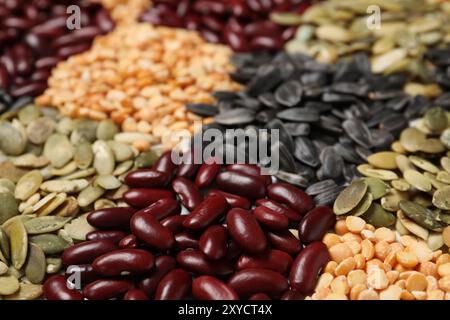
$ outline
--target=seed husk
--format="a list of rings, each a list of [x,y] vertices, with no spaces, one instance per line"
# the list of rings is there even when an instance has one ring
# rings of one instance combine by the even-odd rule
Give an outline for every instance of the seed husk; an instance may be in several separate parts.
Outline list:
[[[369,208],[362,216],[363,219],[367,222],[378,228],[381,227],[388,227],[392,226],[395,222],[395,216],[391,213],[384,210],[382,206],[377,203],[373,202]]]
[[[40,247],[46,255],[52,255],[61,253],[65,249],[71,245],[61,237],[57,235],[53,234],[41,234],[39,235],[35,235],[30,237],[30,242]]]
[[[389,185],[384,182],[383,180],[376,178],[370,177],[368,177],[364,179],[368,187],[368,192],[369,192],[373,195],[373,200],[375,200],[379,199],[387,194],[390,190],[390,189]]]
[[[46,260],[45,255],[41,248],[33,244],[29,244],[28,255],[26,263],[24,268],[25,274],[27,278],[31,283],[36,284],[41,284],[45,276],[46,270]]]
[[[28,234],[32,235],[37,234],[49,233],[54,232],[64,227],[65,225],[71,218],[56,216],[41,216],[43,217],[38,217],[27,220],[24,224]]]
[[[333,210],[335,214],[340,215],[348,213],[355,208],[360,202],[363,198],[366,193],[368,187],[364,180],[358,180],[353,182],[345,189],[341,192],[334,203]]]
[[[41,109],[37,107],[37,106],[33,104],[30,104],[26,106],[19,110],[17,116],[19,120],[22,124],[27,125],[34,120],[39,118],[42,114]]]
[[[28,238],[26,230],[23,223],[21,219],[15,218],[9,221],[7,228],[5,226],[5,230],[9,237],[10,241],[10,248],[12,265],[17,269],[21,269],[25,262],[27,257],[28,245]]]
[[[369,165],[364,164],[358,166],[357,169],[360,173],[368,177],[378,178],[382,180],[386,180],[386,181],[398,179],[398,175],[393,171],[381,169],[375,169],[373,168]]]
[[[421,191],[427,192],[431,191],[432,187],[430,180],[425,176],[419,172],[415,170],[406,170],[403,175],[404,179],[411,185],[417,189]]]
[[[438,208],[444,210],[450,210],[450,186],[446,186],[436,190],[433,196],[432,203]]]
[[[43,155],[48,159],[49,159],[53,167],[60,168],[69,162],[73,157],[74,153],[74,149],[67,136],[60,134],[55,133],[51,135],[46,141],[44,147]]]
[[[21,200],[26,200],[39,190],[39,188],[43,181],[43,177],[40,171],[34,170],[29,172],[20,178],[16,186],[15,191],[15,198]]]
[[[19,290],[20,286],[19,287],[19,282],[16,277],[9,275],[4,275],[0,276],[0,295],[9,295],[13,294],[17,291]]]
[[[438,221],[438,213],[411,201],[403,200],[399,202],[399,206],[402,211],[405,215],[416,223],[425,228],[429,230],[438,231],[442,231],[443,224]]]
[[[35,300],[42,296],[43,292],[42,285],[38,285],[29,283],[20,283],[20,285],[19,290],[13,294],[2,297],[6,300]]]
[[[384,151],[383,152],[379,152],[371,155],[367,158],[368,163],[377,168],[391,170],[397,169],[396,157],[398,154],[394,152]]]

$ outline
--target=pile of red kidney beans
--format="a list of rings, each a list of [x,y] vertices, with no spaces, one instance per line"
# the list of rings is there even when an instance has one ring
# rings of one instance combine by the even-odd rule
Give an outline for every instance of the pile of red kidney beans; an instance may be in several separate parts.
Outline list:
[[[209,160],[201,165],[189,164],[174,165],[169,150],[149,169],[139,169],[128,174],[124,181],[130,188],[123,196],[124,201],[131,206],[102,209],[90,212],[87,219],[97,230],[89,233],[86,241],[66,249],[62,255],[62,262],[69,271],[64,275],[55,275],[48,279],[44,286],[45,297],[50,300],[77,299],[101,300],[106,299],[144,300],[149,299],[164,300],[187,299],[248,299],[252,300],[275,299],[302,299],[313,292],[319,272],[329,260],[328,250],[321,240],[326,231],[334,225],[335,216],[329,207],[315,207],[312,199],[303,191],[290,184],[274,182],[271,176],[262,175],[259,166],[246,164],[235,164],[224,166]],[[65,278],[70,279],[76,271],[82,284],[81,290],[71,289]],[[298,229],[298,239],[289,229]]]
[[[281,50],[285,42],[292,38],[297,28],[285,28],[269,20],[270,13],[287,11],[301,13],[305,11],[310,4],[311,0],[189,0],[154,0],[151,8],[141,16],[141,21],[149,22],[156,25],[162,25],[199,31],[203,38],[212,43],[224,43],[229,45],[234,51],[243,52],[257,50]]]
[[[14,98],[26,96],[36,96],[40,94],[46,89],[51,70],[56,64],[72,55],[88,50],[95,36],[109,32],[114,28],[114,24],[107,10],[98,5],[86,0],[76,1],[79,11],[80,29],[71,29],[76,21],[75,15],[77,11],[67,11],[74,2],[67,0],[9,0],[0,2],[0,91]]]

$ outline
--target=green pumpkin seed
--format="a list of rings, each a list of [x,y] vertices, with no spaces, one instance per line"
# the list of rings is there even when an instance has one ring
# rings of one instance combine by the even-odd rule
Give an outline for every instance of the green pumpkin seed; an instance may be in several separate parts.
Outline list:
[[[270,19],[274,22],[281,25],[290,26],[294,26],[300,24],[302,21],[302,16],[294,13],[286,12],[275,12],[270,15]]]
[[[385,196],[381,198],[381,205],[384,209],[388,211],[395,212],[399,209],[398,205],[399,201],[408,199],[408,194],[404,192],[401,192],[395,189],[391,189],[389,193]]]
[[[371,205],[373,200],[373,196],[370,192],[366,192],[366,193],[363,198],[360,202],[353,210],[349,212],[349,215],[357,216],[361,216],[362,215],[368,210]]]
[[[433,196],[432,203],[438,208],[444,210],[450,210],[450,186],[446,186],[446,187],[441,188],[436,191]]]
[[[397,213],[397,217],[401,222],[404,227],[410,232],[420,238],[426,241],[427,240],[429,235],[429,231],[411,220],[407,218],[401,210],[400,209]]]
[[[89,177],[95,174],[96,172],[97,171],[93,168],[87,168],[89,169],[85,169],[77,171],[69,175],[60,178],[63,180],[76,180]]]
[[[402,131],[401,135],[400,136],[400,143],[404,149],[405,148],[408,152],[415,152],[420,150],[420,146],[426,141],[426,135],[422,132],[415,128],[410,127]]]
[[[73,217],[77,215],[79,211],[78,203],[75,197],[71,196],[72,197],[67,197],[65,201],[55,210],[53,212],[54,215],[62,217]]]
[[[97,185],[101,187],[106,190],[111,190],[119,188],[122,184],[117,178],[112,175],[100,175],[95,181],[95,185]]]
[[[424,207],[428,208],[432,206],[432,202],[430,197],[428,194],[422,193],[418,193],[414,195],[413,195],[412,199],[409,199],[413,202]]]
[[[124,193],[129,190],[129,187],[127,185],[123,184],[122,186],[115,190],[111,190],[107,192],[106,191],[105,198],[106,198],[110,200],[117,200],[115,201],[122,199]]]
[[[372,72],[377,73],[381,73],[383,72],[394,64],[400,61],[406,57],[407,56],[407,52],[405,49],[399,48],[398,49],[394,49],[383,54],[379,56],[373,58],[372,63]]]
[[[375,200],[379,199],[384,196],[388,193],[390,189],[389,185],[384,182],[383,180],[376,178],[370,177],[368,177],[364,179],[368,187],[368,192],[372,193],[373,199],[374,200]]]
[[[154,150],[149,150],[149,151],[142,153],[135,159],[135,164],[137,168],[144,168],[152,166],[155,163],[159,156]]]
[[[35,300],[41,297],[43,293],[43,289],[42,285],[31,284],[27,283],[20,283],[20,287],[18,291],[11,295],[8,295],[3,298],[6,300]]]
[[[28,153],[23,155],[22,155],[12,160],[13,164],[18,167],[23,168],[42,168],[46,166],[50,163],[48,159],[44,157],[39,157],[32,153]]]
[[[431,183],[434,188],[438,189],[442,188],[446,186],[446,184],[436,179],[436,176],[430,173],[426,172],[423,174],[429,179]]]
[[[8,267],[5,262],[0,261],[0,275],[3,275],[7,273],[8,271]]]
[[[442,233],[431,232],[427,240],[427,244],[429,248],[433,251],[435,251],[439,249],[444,246],[444,242],[443,238]]]
[[[392,185],[396,190],[404,192],[409,190],[411,186],[410,185],[410,184],[403,179],[399,179],[397,180],[392,180],[391,183]]]
[[[42,249],[46,255],[52,255],[61,253],[65,249],[71,245],[61,237],[54,234],[42,234],[40,235],[35,235],[30,237],[30,242],[36,245]]]
[[[53,120],[45,117],[43,117],[38,119],[31,121],[26,130],[28,139],[33,143],[38,145],[43,144],[54,131],[55,124]]]
[[[0,121],[0,148],[5,154],[14,156],[19,155],[25,150],[26,144],[26,139],[19,130],[16,129],[11,123],[4,121]]]
[[[392,171],[381,169],[375,169],[370,166],[370,165],[362,164],[364,165],[359,165],[357,168],[358,172],[368,177],[379,178],[379,179],[388,181],[389,180],[393,180],[398,179],[398,177],[396,173]]]
[[[448,157],[442,157],[440,161],[441,165],[445,170],[446,171],[449,173],[450,173],[450,158]]]
[[[77,165],[75,161],[72,161],[60,168],[52,168],[51,170],[51,174],[54,176],[65,176],[70,174],[77,170]]]
[[[36,284],[41,284],[45,276],[46,270],[46,260],[45,255],[41,248],[33,244],[29,244],[28,255],[24,270],[27,278],[31,283]]]
[[[114,203],[113,201],[106,199],[98,199],[94,204],[94,209],[97,210],[105,208],[111,208],[116,207],[115,201]]]
[[[421,191],[427,192],[431,191],[432,187],[430,180],[425,176],[419,172],[415,170],[406,170],[403,175],[405,180],[411,185],[417,189]]]
[[[57,193],[50,193],[43,198],[38,201],[33,207],[33,212],[36,212],[40,210],[52,200],[56,197]]]
[[[2,257],[0,260],[6,263],[7,263],[7,261],[10,257],[10,243],[9,238],[7,234],[2,226],[0,226],[0,256]]]
[[[50,201],[42,207],[39,210],[35,211],[36,215],[40,217],[49,215],[51,213],[57,208],[65,201],[67,197],[67,193],[59,193]]]
[[[8,269],[8,275],[13,276],[18,279],[22,278],[24,275],[24,274],[23,270],[16,269],[15,267],[11,265]]]
[[[24,170],[15,166],[14,165],[11,161],[5,161],[0,163],[0,178],[5,178],[9,180],[14,183],[17,183],[20,178],[26,173],[29,171],[25,170]]]
[[[357,206],[361,201],[366,193],[368,187],[364,180],[358,180],[352,182],[348,187],[341,192],[334,203],[333,210],[336,215],[340,215],[348,213],[352,210],[357,207]]]
[[[128,145],[127,144],[114,141],[107,141],[109,147],[110,147],[114,154],[115,159],[117,162],[121,162],[129,160],[133,158],[134,156],[133,149]]]
[[[103,140],[107,141],[108,140],[112,140],[117,133],[118,133],[119,129],[115,123],[110,119],[106,119],[108,120],[103,120],[98,124],[96,132],[96,136],[98,140]]]
[[[71,238],[78,241],[85,241],[86,239],[86,235],[90,232],[97,230],[87,222],[87,214],[84,214],[74,219],[69,223],[67,223],[64,227],[64,229]]]
[[[362,218],[367,222],[378,228],[381,227],[388,227],[392,226],[395,222],[395,216],[391,213],[388,212],[384,210],[382,206],[377,203],[372,203],[370,207],[361,217]]]
[[[441,135],[440,140],[443,145],[448,149],[450,149],[450,128],[449,128],[445,130],[444,131]],[[450,156],[449,154],[446,156]]]
[[[427,139],[426,141],[419,143],[419,148],[417,149],[423,152],[434,154],[441,153],[445,151],[445,148],[441,141],[437,139]]]
[[[10,241],[10,248],[12,264],[16,269],[20,269],[24,264],[26,260],[28,248],[28,238],[26,230],[23,223],[21,219],[16,218],[12,220],[11,219],[7,227],[4,228],[9,237]]]
[[[22,124],[27,125],[34,120],[39,118],[40,116],[41,118],[42,113],[40,108],[33,104],[29,104],[20,110],[19,111],[17,115],[18,118]]]
[[[26,200],[39,190],[39,188],[43,181],[43,177],[39,170],[33,170],[21,177],[17,184],[15,191],[15,198],[22,200]]]
[[[408,235],[410,233],[409,230],[405,228],[400,219],[397,219],[396,222],[395,228],[398,233],[402,236],[403,235]]]
[[[87,169],[92,164],[94,157],[91,144],[87,141],[83,141],[79,143],[76,146],[74,153],[74,160],[79,168],[82,169]]]
[[[378,152],[371,155],[367,158],[368,163],[373,166],[377,168],[390,170],[397,169],[397,167],[396,158],[398,154],[394,152],[382,151],[384,152]]]
[[[424,121],[426,126],[433,132],[439,133],[446,129],[448,125],[449,125],[448,120],[446,113],[443,109],[439,107],[435,107],[427,111],[424,117]]]
[[[8,179],[4,178],[0,178],[0,193],[8,193],[6,192],[14,193],[15,188],[15,184],[11,181]]]
[[[88,186],[87,188],[80,192],[80,193],[77,198],[78,204],[79,202],[80,207],[85,207],[93,203],[94,202],[103,195],[105,191],[106,190],[99,186]]]
[[[438,231],[442,231],[444,226],[441,222],[437,221],[438,213],[424,207],[416,203],[409,201],[403,200],[399,202],[399,206],[402,211],[405,215],[416,223],[425,228],[429,230]]]
[[[134,162],[131,160],[120,163],[118,166],[117,166],[113,173],[114,176],[119,176],[128,172],[133,166]]]
[[[9,295],[13,294],[17,291],[19,290],[19,281],[14,276],[2,275],[4,276],[0,276],[0,295]]]
[[[450,173],[443,171],[439,171],[436,177],[436,179],[439,181],[446,184],[450,184]]]
[[[89,182],[87,180],[83,179],[77,179],[73,180],[48,180],[41,184],[40,189],[47,192],[56,192],[75,193],[79,192],[89,186]]]
[[[8,192],[9,193],[0,193],[0,224],[2,224],[6,221],[15,216],[19,213],[18,209],[18,205],[16,199],[15,199],[13,194]]]
[[[435,165],[428,161],[422,158],[415,156],[410,156],[409,159],[415,166],[425,171],[427,171],[431,173],[435,174],[440,170]]]
[[[54,274],[59,272],[62,268],[62,262],[61,258],[54,258],[50,257],[46,259],[47,269],[46,267],[46,272],[49,274]]]
[[[99,175],[108,175],[112,174],[115,168],[115,160],[114,155],[111,149],[106,142],[98,140],[94,143],[93,147],[94,157],[94,162],[93,166],[97,171]]]
[[[75,130],[72,132],[71,137],[71,143],[76,144],[82,140],[84,140],[88,141],[92,143],[96,140],[97,130],[97,124],[95,121],[88,119],[77,119],[76,121],[75,119],[76,126]]]
[[[50,233],[58,230],[64,227],[64,226],[71,218],[62,217],[58,216],[45,216],[41,217],[33,218],[23,223],[28,233],[32,235],[37,234]]]
[[[74,149],[67,136],[57,133],[50,136],[45,143],[44,148],[43,155],[48,159],[49,159],[53,167],[60,168],[67,164],[73,158],[74,154]]]

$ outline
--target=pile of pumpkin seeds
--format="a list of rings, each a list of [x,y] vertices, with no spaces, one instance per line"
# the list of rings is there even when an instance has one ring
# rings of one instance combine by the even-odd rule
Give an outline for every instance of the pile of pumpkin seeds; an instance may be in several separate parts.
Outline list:
[[[450,16],[450,2],[432,3],[425,0],[332,0],[321,2],[311,7],[302,15],[291,13],[272,13],[272,20],[282,25],[299,26],[295,36],[285,47],[286,51],[292,53],[304,53],[314,57],[319,61],[325,63],[335,63],[339,58],[351,55],[356,52],[368,52],[371,56],[371,64],[372,72],[386,74],[406,71],[413,77],[423,81],[428,80],[425,61],[423,57],[428,47],[447,46],[450,42],[450,27],[448,23]],[[436,84],[424,85],[417,83],[410,83],[405,90],[411,93],[429,95],[437,95],[439,90]],[[380,14],[378,22],[378,9]]]
[[[121,133],[116,125],[110,120],[105,120],[99,123],[89,120],[64,118],[53,108],[39,108],[34,105],[28,105],[19,111],[3,114],[0,118],[0,298],[11,299],[34,299],[42,294],[41,284],[46,274],[58,273],[61,268],[60,252],[74,243],[85,240],[86,234],[94,229],[86,221],[86,212],[95,209],[127,205],[121,202],[121,196],[128,189],[123,183],[123,179],[127,172],[136,168],[151,165],[157,158],[160,152],[154,149],[141,153],[131,145],[136,140],[145,140],[153,144],[154,136],[142,133]]]
[[[443,231],[450,228],[450,114],[439,107],[434,107],[426,112],[423,118],[412,121],[410,127],[405,129],[401,132],[399,140],[394,142],[391,147],[392,151],[385,151],[372,154],[367,158],[368,164],[359,165],[357,169],[363,178],[354,181],[340,193],[335,202],[333,208],[336,215],[351,215],[360,216],[375,227],[394,227],[401,235],[412,234],[428,243],[429,247],[434,251],[445,245],[450,246],[449,240],[442,236]]]

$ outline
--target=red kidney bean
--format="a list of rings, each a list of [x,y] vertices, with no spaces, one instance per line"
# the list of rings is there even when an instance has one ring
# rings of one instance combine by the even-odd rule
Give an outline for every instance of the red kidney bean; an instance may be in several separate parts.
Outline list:
[[[208,260],[207,256],[198,250],[185,250],[178,253],[176,259],[179,265],[184,269],[188,271],[201,274],[223,276],[228,275],[232,273],[234,269],[232,264],[228,261],[223,259],[219,260]]]
[[[226,172],[219,173],[216,179],[216,182],[220,189],[229,192],[248,198],[253,199],[264,198],[266,190],[265,186],[262,181],[255,177],[244,174],[239,172],[229,171],[224,171]]]
[[[270,298],[267,294],[263,293],[257,293],[250,296],[248,300],[253,301],[264,301],[271,300]]]
[[[290,283],[293,288],[304,294],[311,294],[315,287],[319,273],[325,266],[328,262],[330,258],[326,245],[321,242],[313,242],[304,248],[299,254],[294,261],[290,273]]]
[[[144,291],[140,290],[141,289],[132,288],[126,292],[123,298],[123,300],[149,300],[148,296],[146,295]]]
[[[105,240],[109,240],[115,243],[119,243],[122,239],[126,237],[127,235],[126,233],[122,231],[110,230],[95,230],[97,231],[92,231],[87,234],[86,236],[86,240],[90,241],[91,240],[101,240],[101,239]]]
[[[161,280],[157,287],[155,296],[155,300],[181,300],[187,297],[191,290],[191,285],[192,281],[191,277],[187,272],[182,269],[174,269],[165,275]]]
[[[210,189],[206,197],[219,194],[225,197],[226,200],[230,208],[235,208],[250,209],[251,205],[251,202],[247,199],[243,197],[229,193],[220,190],[214,189]]]
[[[119,249],[121,250],[112,251],[97,257],[92,264],[94,270],[99,273],[106,276],[118,276],[124,274],[129,274],[134,275],[143,273],[151,270],[154,264],[154,257],[150,252],[140,249]]]
[[[209,259],[216,260],[225,257],[228,247],[228,232],[226,228],[220,225],[216,225],[208,228],[201,236],[199,240],[199,248]]]
[[[205,15],[201,17],[203,25],[213,31],[219,32],[223,29],[225,25],[224,24],[221,20],[214,17]]]
[[[267,36],[271,37],[271,36],[279,34],[283,32],[281,26],[269,20],[265,20],[267,21],[258,21],[251,23],[247,24],[244,29],[246,36],[251,37],[263,36]]]
[[[113,208],[107,208],[95,210],[88,214],[87,221],[93,226],[100,229],[117,228],[121,229],[129,227],[130,220],[133,215],[137,210],[133,208],[129,207],[115,207]]]
[[[270,250],[269,252],[256,256],[242,255],[237,262],[236,267],[239,270],[247,269],[252,268],[259,268],[268,269],[284,274],[288,272],[292,263],[292,259],[290,255],[282,251],[276,250]]]
[[[224,39],[234,51],[240,52],[244,52],[249,51],[249,46],[244,36],[240,33],[234,32],[229,29],[229,28],[226,28],[224,32]]]
[[[47,300],[84,300],[83,294],[75,290],[71,289],[67,286],[67,282],[63,275],[55,275],[48,278],[45,282],[43,286],[43,294]]]
[[[282,205],[277,202],[274,201],[269,199],[259,199],[255,202],[257,206],[264,206],[272,210],[280,213],[286,216],[289,220],[296,221],[300,221],[302,217],[301,215],[292,209],[288,207]]]
[[[269,198],[279,202],[284,203],[302,215],[312,209],[314,205],[312,198],[308,194],[292,185],[285,183],[276,183],[271,185],[267,189],[267,194]]]
[[[264,206],[259,206],[253,210],[254,215],[257,220],[262,224],[266,226],[267,228],[275,230],[285,230],[289,225],[289,220],[286,216],[279,213]]]
[[[206,163],[205,163],[201,165],[196,176],[195,183],[198,188],[205,188],[211,185],[219,171],[221,167],[221,165],[215,162],[210,164]]]
[[[267,237],[273,248],[278,249],[287,253],[292,254],[299,252],[302,248],[301,242],[289,231],[284,231],[282,232],[268,232]]]
[[[181,206],[179,204],[175,199],[171,198],[164,198],[157,201],[146,208],[142,209],[140,211],[153,216],[158,220],[162,220],[170,216],[180,214],[181,210]]]
[[[281,296],[280,300],[304,300],[305,296],[305,295],[294,289],[289,289]]]
[[[51,75],[51,71],[46,69],[38,69],[34,71],[31,77],[31,80],[34,81],[38,82],[43,81],[47,81],[47,80]]]
[[[76,244],[64,250],[61,256],[62,262],[65,266],[71,265],[75,265],[88,264],[94,261],[98,257],[104,254],[112,251],[118,249],[118,246],[113,241],[109,240],[93,240],[89,241]]]
[[[46,68],[52,68],[56,66],[59,61],[60,60],[56,57],[43,57],[35,61],[35,66],[37,69]]]
[[[132,234],[125,236],[124,238],[120,240],[119,245],[120,248],[127,249],[134,249],[138,247],[139,245],[138,239]]]
[[[65,274],[65,278],[67,279],[71,277],[75,277],[75,279],[79,279],[80,280],[82,284],[87,284],[97,280],[102,277],[101,275],[96,272],[90,264],[87,264],[83,265],[72,265],[66,270]]]
[[[228,243],[228,247],[225,258],[228,260],[234,260],[238,258],[242,253],[242,251],[238,245],[237,246],[236,242],[231,239]]]
[[[96,25],[100,28],[103,33],[107,33],[113,30],[115,26],[114,22],[111,18],[107,10],[103,9],[101,9],[96,15],[95,19]]]
[[[170,178],[169,174],[151,169],[139,169],[129,173],[125,176],[124,181],[127,185],[131,187],[144,188],[153,188],[164,187],[168,182]]]
[[[226,219],[228,228],[230,235],[243,251],[253,254],[257,254],[263,252],[267,247],[267,240],[265,235],[255,218],[250,212],[239,208],[234,208],[229,211]]]
[[[183,177],[178,177],[172,181],[172,188],[176,194],[180,197],[182,203],[189,211],[193,210],[201,203],[203,199],[202,195],[194,183],[187,179]]]
[[[196,209],[189,214],[183,222],[183,226],[188,229],[192,230],[196,230],[203,229],[207,227],[215,222],[219,219],[227,212],[228,208],[228,204],[223,196],[219,195],[216,195],[208,197],[198,205]]]
[[[201,300],[238,300],[237,293],[225,283],[213,277],[209,276],[201,276],[192,281],[192,291],[194,298]]]
[[[174,197],[173,193],[169,190],[161,189],[152,189],[134,188],[136,189],[131,189],[124,193],[123,200],[128,204],[133,207],[141,209],[147,207],[152,204],[161,199],[170,197],[172,198]]]
[[[252,164],[231,164],[227,166],[226,165],[226,170],[229,171],[239,172],[250,176],[255,177],[262,181],[266,186],[270,184],[271,184],[271,176],[267,175],[262,175],[261,173],[261,169],[259,166]]]
[[[147,244],[160,250],[167,250],[173,247],[175,243],[175,240],[172,232],[167,228],[161,225],[161,223],[152,216],[141,212],[137,212],[132,218],[130,222],[131,231],[138,239]]]
[[[317,207],[306,214],[301,220],[298,228],[299,232],[299,238],[301,239],[302,243],[307,244],[316,241],[320,241],[328,230],[333,227],[336,221],[336,217],[330,208],[325,206],[320,206],[322,207]]]
[[[65,59],[73,55],[75,55],[88,50],[89,49],[91,45],[87,43],[81,43],[83,44],[78,44],[59,48],[57,52],[57,56],[62,59]]]
[[[0,88],[6,89],[9,88],[10,83],[9,78],[9,76],[6,68],[0,60]]]
[[[23,85],[15,87],[15,88],[10,91],[11,97],[12,95],[15,99],[21,96],[35,96],[40,94],[45,90],[46,86],[46,84],[42,83],[35,82],[31,83],[27,83]]]
[[[83,289],[83,293],[86,298],[90,300],[106,300],[119,297],[125,293],[129,290],[133,288],[133,282],[129,280],[115,279],[99,279],[89,284]]]
[[[155,291],[160,280],[168,273],[176,267],[176,262],[174,258],[170,256],[160,256],[155,258],[155,264],[154,268],[149,275],[141,279],[138,284],[139,288],[145,292],[146,294],[151,296]]]
[[[199,246],[199,242],[196,238],[195,236],[188,232],[183,232],[175,235],[175,238],[176,246],[178,250],[183,250],[191,248],[192,249],[197,249]]]
[[[191,178],[196,174],[200,166],[200,165],[195,163],[194,155],[192,151],[187,154],[185,161],[181,164],[179,166],[177,171],[177,175],[178,177]]]
[[[62,16],[58,17],[56,17],[46,21],[43,23],[35,26],[30,30],[32,34],[34,34],[38,36],[49,37],[56,37],[60,35],[64,32],[63,30],[66,26],[66,17]]]
[[[160,221],[162,226],[168,228],[174,235],[183,231],[183,223],[187,216],[188,215],[180,215],[176,216],[171,216]]]
[[[169,150],[162,154],[160,158],[153,164],[152,169],[156,171],[158,171],[171,175],[174,173],[177,168],[177,167],[172,160],[171,155],[172,157],[171,151]]]
[[[287,281],[281,274],[271,270],[258,268],[252,268],[250,269],[246,269],[239,271],[232,275],[228,282],[229,286],[236,291],[240,298],[247,298],[252,295],[258,293],[264,293],[273,298],[279,297],[283,292],[287,290],[289,286]]]

